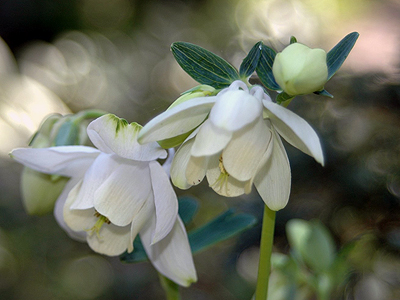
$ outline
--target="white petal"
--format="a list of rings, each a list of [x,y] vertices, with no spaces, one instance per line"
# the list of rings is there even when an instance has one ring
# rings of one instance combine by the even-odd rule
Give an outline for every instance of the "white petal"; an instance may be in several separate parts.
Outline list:
[[[148,163],[144,162],[130,161],[126,160],[126,163],[121,165],[117,168],[113,172],[96,191],[94,196],[95,208],[99,213],[106,217],[114,224],[118,226],[125,226],[132,222],[135,216],[139,214],[146,200],[151,192],[151,181]]]
[[[129,246],[130,240],[130,225],[122,227],[116,226],[113,224],[103,224],[98,234],[94,232],[87,235],[87,241],[89,245],[95,252],[106,255],[111,256],[117,256],[125,252]]]
[[[72,204],[75,200],[78,194],[82,184],[82,181],[81,181],[73,187],[69,193],[63,208],[63,217],[65,222],[70,229],[77,232],[89,230],[93,227],[97,220],[97,217],[95,217],[95,210],[92,208],[81,210],[72,209],[70,208]]]
[[[41,172],[51,174],[56,174],[69,177],[77,177],[82,176],[95,159],[100,153],[98,150],[92,147],[80,146],[59,146],[61,147],[39,148],[23,148],[15,149],[9,154],[12,158],[28,167]]]
[[[106,153],[115,153],[122,157],[129,159],[143,161],[150,161],[159,158],[166,158],[168,153],[156,143],[149,143],[145,145],[140,145],[137,141],[138,134],[142,127],[136,123],[129,124],[124,120],[117,117],[111,114],[107,114],[97,119],[90,123],[87,130],[89,137],[95,146],[102,151]]]
[[[152,186],[156,213],[156,226],[153,238],[152,239],[152,243],[156,243],[162,239],[170,232],[172,228],[175,223],[178,212],[178,202],[177,197],[173,189],[170,181],[168,176],[165,172],[162,166],[157,162],[149,162],[150,169]]]
[[[116,155],[101,153],[95,160],[91,166],[87,171],[84,176],[80,190],[71,206],[71,209],[85,209],[94,207],[94,196],[95,192],[100,186],[112,173],[120,164],[118,160]]]
[[[222,174],[219,164],[219,160],[217,156],[210,160],[208,168],[206,175],[208,182],[215,192],[221,195],[229,197],[235,197],[249,192],[250,191],[247,186],[249,182],[243,181],[239,181],[231,176]]]
[[[84,231],[75,231],[70,228],[65,222],[63,212],[67,197],[72,188],[81,180],[77,178],[71,178],[65,186],[62,192],[57,200],[55,204],[54,213],[55,218],[60,227],[73,239],[80,241],[86,241],[86,232]]]
[[[191,149],[195,140],[193,138],[185,142],[180,146],[176,153],[172,162],[171,169],[171,179],[174,185],[179,188],[185,190],[193,186],[187,182],[186,175],[186,171],[188,163],[191,157]]]
[[[206,97],[194,98],[180,104],[170,109],[159,115],[147,123],[140,132],[138,139],[140,143],[145,143],[153,141],[162,140],[183,134],[193,129],[199,125],[205,120],[216,100],[216,97],[212,96],[213,97]]]
[[[144,203],[143,206],[140,211],[135,217],[132,222],[131,227],[130,243],[128,248],[128,252],[132,252],[133,250],[133,243],[137,235],[149,221],[150,220],[155,216],[155,212],[154,197],[152,193],[150,193],[148,197]]]
[[[261,116],[254,126],[249,128],[247,127],[242,130],[235,133],[231,141],[223,151],[222,155],[224,167],[229,174],[239,181],[246,181],[251,179],[256,173],[261,158],[265,152],[269,143],[270,143],[272,136],[270,131]]]
[[[197,157],[202,156],[210,156],[222,151],[222,150],[228,143],[231,139],[232,135],[232,132],[214,126],[211,122],[207,120],[200,128],[195,138],[195,141],[190,154]]]
[[[196,185],[200,183],[204,178],[206,174],[208,167],[208,163],[211,158],[212,160],[212,157],[197,157],[191,156],[188,163],[185,175],[186,175],[186,179],[188,183],[192,185]],[[219,154],[216,155],[219,156]]]
[[[260,169],[254,180],[254,183],[261,197],[267,206],[272,210],[279,210],[285,207],[289,199],[291,184],[291,175],[289,162],[286,151],[278,134],[273,129],[272,133],[273,135],[272,149],[267,149],[273,152],[271,153],[266,152]]]
[[[288,142],[305,153],[315,158],[316,161],[323,165],[324,165],[324,158],[319,138],[314,130],[306,121],[296,114],[285,108],[272,102],[262,101],[269,112],[269,117],[279,134]]]
[[[187,287],[192,283],[197,281],[197,276],[186,231],[180,218],[178,217],[170,233],[163,239],[157,243],[151,245],[152,239],[152,230],[155,226],[155,222],[154,217],[151,221],[151,226],[149,226],[140,232],[141,241],[150,260],[158,272],[180,285]]]
[[[258,117],[262,115],[262,111],[263,109],[261,101],[247,92],[240,90],[233,91],[229,90],[219,96],[215,104],[210,113],[209,120],[217,127],[229,131],[236,131],[255,121]]]

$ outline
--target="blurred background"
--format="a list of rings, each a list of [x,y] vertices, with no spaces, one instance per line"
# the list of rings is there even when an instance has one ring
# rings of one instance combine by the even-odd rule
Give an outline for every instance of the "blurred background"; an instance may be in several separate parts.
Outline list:
[[[125,119],[143,124],[165,109],[184,91],[196,85],[174,60],[169,48],[173,41],[185,41],[199,45],[226,59],[237,67],[254,44],[260,40],[280,51],[289,43],[290,36],[296,36],[300,43],[329,50],[348,33],[358,30],[360,37],[342,68],[324,87],[333,95],[333,99],[312,95],[296,98],[288,107],[310,122],[321,137],[326,157],[326,167],[321,167],[311,158],[286,144],[292,169],[292,193],[288,206],[277,214],[275,249],[276,253],[289,254],[285,225],[289,219],[320,219],[333,235],[337,251],[350,243],[357,245],[348,260],[350,268],[341,292],[332,299],[379,300],[400,299],[400,47],[400,2],[395,0],[176,0],[0,0],[0,151],[0,299],[164,299],[155,270],[147,263],[129,265],[120,263],[119,259],[95,255],[87,245],[71,240],[58,226],[52,214],[44,216],[30,216],[24,211],[19,186],[22,167],[7,156],[12,148],[25,147],[45,116],[55,112],[66,114],[90,108],[102,109]],[[199,282],[182,291],[182,299],[250,299],[254,290],[260,229],[259,224],[236,238],[229,240],[195,256]],[[257,193],[230,199],[219,197],[204,183],[187,191],[176,191],[181,195],[194,195],[202,205],[193,226],[201,225],[230,207],[261,218],[262,202]],[[300,299],[317,299],[311,296]]]

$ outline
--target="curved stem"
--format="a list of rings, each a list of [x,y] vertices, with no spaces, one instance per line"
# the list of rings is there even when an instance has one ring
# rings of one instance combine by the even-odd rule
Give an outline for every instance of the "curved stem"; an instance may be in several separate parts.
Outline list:
[[[262,228],[261,237],[260,248],[260,252],[258,272],[257,283],[256,287],[255,300],[266,300],[268,293],[268,286],[269,278],[271,271],[271,258],[273,242],[274,235],[275,221],[276,212],[271,210],[267,205],[264,205],[264,212]]]
[[[179,292],[179,286],[174,282],[162,275],[162,274],[159,273],[158,272],[161,285],[165,291],[166,297],[167,300],[181,300],[181,298]]]

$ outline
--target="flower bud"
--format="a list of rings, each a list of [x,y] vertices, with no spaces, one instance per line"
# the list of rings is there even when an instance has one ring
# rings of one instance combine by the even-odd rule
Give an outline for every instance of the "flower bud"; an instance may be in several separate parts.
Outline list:
[[[212,87],[207,85],[199,85],[184,93],[167,108],[170,109],[184,102],[194,98],[209,96],[216,90]]]
[[[53,210],[55,202],[61,193],[65,185],[69,179],[61,176],[44,174],[26,167],[24,167],[21,177],[21,191],[24,207],[27,213],[33,215],[42,215],[50,212]]]
[[[50,212],[53,210],[55,202],[61,193],[69,178],[56,175],[49,175],[24,167],[21,176],[21,193],[24,206],[27,213],[33,215],[42,215]],[[87,122],[83,120],[76,125],[74,121],[74,115],[63,116],[59,114],[52,114],[45,119],[38,130],[33,137],[29,145],[34,148],[42,148],[54,146],[60,146],[78,144],[83,144],[87,137],[86,130]]]
[[[326,59],[326,52],[321,49],[312,49],[300,43],[293,43],[287,47],[280,53],[277,54],[274,61],[272,70],[275,80],[279,85],[283,91],[292,96],[311,93],[322,90],[328,78],[328,71]]]

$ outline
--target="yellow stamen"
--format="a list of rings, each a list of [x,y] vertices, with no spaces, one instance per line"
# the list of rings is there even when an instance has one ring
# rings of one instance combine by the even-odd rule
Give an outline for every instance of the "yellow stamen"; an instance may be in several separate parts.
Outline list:
[[[217,193],[229,196],[228,185],[229,174],[224,167],[222,155],[221,155],[219,159],[219,168],[221,173],[217,179],[214,183],[210,185]]]
[[[105,223],[107,224],[111,224],[110,220],[106,217],[100,214],[99,212],[95,211],[94,216],[98,218],[98,219],[92,228],[85,230],[89,232],[89,235],[91,235],[95,232],[98,238],[101,239],[99,232],[101,228]]]

